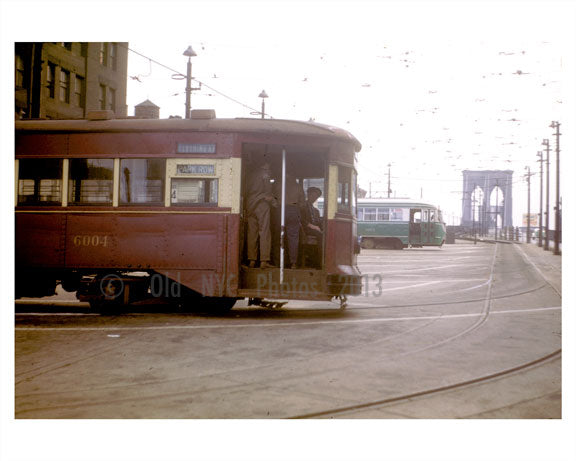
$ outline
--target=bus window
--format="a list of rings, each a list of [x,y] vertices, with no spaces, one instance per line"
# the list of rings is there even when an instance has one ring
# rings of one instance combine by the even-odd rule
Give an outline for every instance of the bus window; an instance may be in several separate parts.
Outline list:
[[[422,219],[422,214],[420,209],[413,209],[411,214],[412,222],[416,223],[420,223]]]
[[[19,159],[18,186],[18,205],[61,205],[62,201],[61,193],[62,175],[62,159]]]
[[[429,222],[429,211],[428,209],[424,209],[423,211],[422,218],[422,222]]]
[[[363,221],[364,219],[364,208],[358,208],[357,213],[357,220],[359,221]]]
[[[151,205],[164,205],[164,191],[165,163],[165,159],[121,159],[120,164],[120,198],[121,204],[126,205],[142,204]]]
[[[437,220],[435,210],[430,210],[430,222],[437,222]]]
[[[114,159],[70,159],[69,182],[69,195],[68,200],[70,204],[88,204],[111,205],[113,196],[113,181]]]

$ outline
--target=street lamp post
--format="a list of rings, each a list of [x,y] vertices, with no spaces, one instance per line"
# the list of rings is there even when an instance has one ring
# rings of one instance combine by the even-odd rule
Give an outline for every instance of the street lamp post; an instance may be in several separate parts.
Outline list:
[[[187,69],[186,82],[186,100],[185,115],[185,119],[190,119],[191,103],[191,96],[192,86],[191,88],[192,70],[191,57],[194,57],[198,55],[194,51],[190,45],[185,51],[183,55],[188,57]]]
[[[261,90],[263,91],[259,94],[259,96],[262,100],[261,118],[264,119],[265,117],[265,99],[269,97],[268,96],[265,90]]]

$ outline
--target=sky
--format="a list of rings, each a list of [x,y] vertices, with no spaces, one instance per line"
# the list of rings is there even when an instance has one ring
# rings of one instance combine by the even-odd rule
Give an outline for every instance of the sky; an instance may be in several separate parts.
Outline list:
[[[447,224],[459,224],[462,210],[463,170],[513,170],[513,225],[521,227],[523,213],[527,213],[527,172],[531,172],[531,213],[539,212],[539,166],[537,152],[543,149],[542,140],[548,137],[552,149],[550,169],[551,208],[555,202],[556,142],[550,123],[557,120],[561,125],[560,151],[565,152],[573,145],[572,133],[563,133],[573,119],[568,106],[573,103],[575,41],[573,23],[562,4],[529,2],[496,3],[370,2],[353,7],[348,2],[315,2],[298,9],[264,7],[248,15],[244,9],[231,7],[224,18],[217,16],[219,7],[207,8],[209,19],[196,24],[180,41],[152,34],[129,40],[128,115],[134,114],[134,106],[147,99],[159,106],[161,118],[185,113],[185,81],[172,78],[175,71],[185,75],[187,58],[181,54],[190,45],[198,55],[192,58],[192,75],[200,89],[192,92],[191,107],[197,109],[214,108],[218,117],[257,117],[261,107],[260,91],[267,91],[266,112],[272,118],[310,120],[347,129],[363,144],[358,157],[359,185],[374,197],[385,197],[390,163],[392,196],[425,199],[443,208]]]
[[[185,81],[171,78],[173,74],[186,74],[186,59],[182,53],[190,45],[195,51],[192,74],[203,87],[192,94],[192,109],[214,108],[218,117],[259,117],[261,90],[267,91],[266,114],[275,118],[310,120],[347,129],[363,144],[358,156],[359,185],[376,196],[385,194],[390,163],[393,195],[425,199],[442,207],[447,224],[457,224],[461,213],[462,170],[513,169],[513,224],[519,226],[527,205],[526,166],[538,173],[537,154],[545,137],[555,148],[551,121],[561,122],[561,178],[565,230],[574,227],[574,117],[576,8],[574,1],[394,2],[305,1],[281,2],[142,0],[58,1],[0,0],[0,42],[2,57],[12,55],[14,41],[116,41],[129,43],[128,115],[134,114],[134,106],[148,99],[161,107],[160,116],[184,115]],[[465,422],[360,421],[356,424],[311,422],[297,426],[278,421],[141,421],[136,428],[131,421],[52,421],[47,424],[11,424],[2,413],[2,422],[14,451],[12,459],[21,459],[19,445],[38,453],[38,459],[122,459],[126,460],[189,459],[301,459],[302,445],[309,443],[309,459],[361,459],[492,460],[568,460],[573,452],[573,419],[550,425],[527,422],[519,427],[508,421]],[[13,70],[4,65],[0,92],[3,102],[1,146],[6,153],[13,151]],[[11,157],[7,155],[4,183],[14,192]],[[537,212],[539,177],[532,175],[532,212]],[[10,381],[2,387],[3,404],[12,405]],[[551,201],[555,201],[554,188],[555,155],[551,155]],[[571,240],[564,240],[563,255],[573,255]],[[8,216],[13,216],[13,200],[4,202]],[[565,405],[573,408],[572,394],[564,393]],[[574,358],[566,350],[566,364]],[[59,443],[56,452],[45,449]]]

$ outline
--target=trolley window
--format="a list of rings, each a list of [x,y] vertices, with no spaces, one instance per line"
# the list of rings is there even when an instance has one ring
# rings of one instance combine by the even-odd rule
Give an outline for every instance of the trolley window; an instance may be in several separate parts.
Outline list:
[[[62,159],[21,159],[19,162],[18,185],[18,205],[43,205],[48,206],[61,205],[62,197]]]
[[[352,211],[352,201],[355,197],[352,191],[353,182],[352,177],[352,172],[350,168],[339,166],[338,169],[338,212],[349,213]]]
[[[164,159],[121,159],[120,164],[120,201],[122,205],[164,205],[164,191],[165,171],[166,167]]]
[[[393,221],[399,221],[408,220],[408,217],[404,218],[404,209],[400,208],[393,208],[395,209],[390,209],[390,220]]]
[[[218,179],[192,178],[171,178],[171,205],[182,206],[218,206]]]
[[[390,217],[390,209],[388,208],[379,207],[377,210],[377,220],[380,221],[389,221]]]
[[[377,215],[377,208],[364,208],[364,221],[376,221]]]
[[[114,159],[70,159],[69,186],[69,195],[68,199],[70,204],[82,204],[111,205],[113,196],[113,179]]]

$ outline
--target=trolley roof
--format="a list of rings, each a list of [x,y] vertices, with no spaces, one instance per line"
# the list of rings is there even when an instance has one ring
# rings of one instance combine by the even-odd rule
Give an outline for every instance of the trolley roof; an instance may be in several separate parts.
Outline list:
[[[225,118],[159,119],[143,119],[127,118],[125,119],[99,120],[87,120],[83,119],[71,120],[24,120],[16,122],[16,131],[27,132],[137,132],[145,131],[150,132],[175,132],[182,131],[247,133],[269,135],[287,135],[335,138],[352,143],[356,152],[360,151],[361,143],[348,131],[332,126],[311,122],[277,119]]]
[[[414,207],[425,207],[438,208],[438,206],[421,200],[417,200],[409,198],[358,198],[357,201],[358,206],[364,206],[368,205],[377,206],[394,206],[401,207],[405,206]]]

